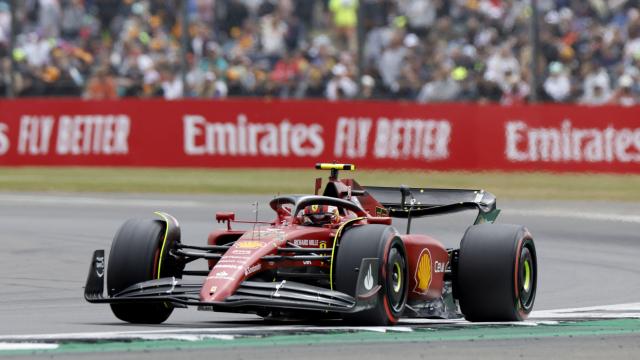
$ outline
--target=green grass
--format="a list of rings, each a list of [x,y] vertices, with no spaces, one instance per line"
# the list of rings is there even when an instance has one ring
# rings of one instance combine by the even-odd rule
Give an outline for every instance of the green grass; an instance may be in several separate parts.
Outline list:
[[[0,167],[0,191],[98,192],[215,194],[228,193],[273,194],[280,193],[308,193],[313,191],[314,179],[318,177],[326,178],[327,172],[287,169],[273,170],[237,169],[98,168],[88,167],[51,168],[45,167]],[[342,172],[340,176],[356,178],[361,184],[395,186],[402,184],[413,186],[455,188],[481,188],[491,192],[501,199],[539,199],[640,201],[640,175],[584,174],[516,173],[493,172],[473,173],[460,172],[365,171],[352,173]]]

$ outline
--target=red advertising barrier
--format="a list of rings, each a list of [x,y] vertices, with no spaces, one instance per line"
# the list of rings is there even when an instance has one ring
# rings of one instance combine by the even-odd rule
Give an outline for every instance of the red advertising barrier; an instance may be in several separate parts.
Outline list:
[[[214,101],[191,100],[179,101],[142,100],[103,101],[57,100],[0,101],[0,166],[54,165],[99,166],[267,167],[308,167],[319,161],[337,161],[352,162],[363,168],[381,168],[455,170],[525,170],[548,171],[640,173],[640,108],[551,105],[505,107],[490,105],[461,104],[423,105],[410,103],[238,100]]]

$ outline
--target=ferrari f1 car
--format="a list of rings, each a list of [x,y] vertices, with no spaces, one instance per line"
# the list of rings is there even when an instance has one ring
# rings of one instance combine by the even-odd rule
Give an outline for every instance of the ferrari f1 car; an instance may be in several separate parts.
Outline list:
[[[182,244],[178,221],[168,213],[158,212],[155,220],[129,220],[122,225],[113,239],[107,267],[103,249],[94,252],[85,289],[85,300],[94,303],[109,303],[116,318],[133,323],[163,323],[175,308],[195,306],[200,310],[252,313],[268,318],[339,318],[355,324],[384,325],[396,323],[400,317],[465,318],[470,321],[517,321],[525,319],[532,309],[536,293],[537,273],[536,249],[531,235],[524,226],[493,224],[499,213],[494,195],[482,190],[466,190],[364,186],[352,179],[338,179],[338,170],[355,170],[351,164],[317,164],[315,168],[329,170],[331,174],[321,196],[322,178],[316,179],[314,195],[277,196],[269,202],[275,216],[271,222],[236,221],[234,212],[216,213],[216,220],[225,224],[225,228],[211,232],[206,245]],[[429,235],[411,233],[411,221],[422,217],[456,212],[475,209],[478,213],[475,223],[467,229],[458,248],[447,248]],[[402,232],[392,225],[394,218],[406,219],[406,230]],[[204,266],[187,270],[186,265],[200,259]],[[246,230],[231,228],[238,223],[244,223]],[[107,296],[103,295],[106,276]]]

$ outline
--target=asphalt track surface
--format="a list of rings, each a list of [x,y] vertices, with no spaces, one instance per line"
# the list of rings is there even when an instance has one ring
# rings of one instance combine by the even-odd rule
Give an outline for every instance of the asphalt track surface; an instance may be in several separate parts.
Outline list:
[[[0,194],[0,351],[3,338],[20,335],[39,336],[55,336],[61,334],[105,334],[139,332],[189,331],[189,335],[210,330],[233,332],[251,328],[253,334],[271,335],[269,326],[300,326],[302,334],[313,328],[332,326],[337,324],[265,324],[258,316],[177,310],[165,324],[157,326],[139,326],[121,323],[112,315],[108,306],[88,304],[83,300],[82,293],[92,251],[100,248],[108,251],[113,234],[124,220],[131,217],[149,218],[155,210],[166,210],[181,221],[183,243],[204,244],[208,232],[221,226],[214,221],[215,211],[235,210],[237,219],[255,218],[252,202],[259,201],[258,219],[269,220],[273,217],[267,206],[269,196],[201,196],[66,194]],[[536,311],[633,303],[640,303],[640,206],[636,203],[533,201],[498,202],[503,211],[498,222],[525,224],[533,234],[536,242],[540,269]],[[358,343],[336,342],[329,344],[290,340],[289,346],[230,346],[216,347],[216,357],[254,359],[278,357],[333,358],[387,358],[400,355],[415,359],[424,356],[467,358],[473,355],[492,358],[532,357],[547,358],[584,357],[638,358],[640,349],[640,324],[635,322],[614,325],[627,330],[595,332],[588,336],[533,334],[517,338],[496,336],[485,339],[474,337],[431,342],[429,346],[415,339],[405,342],[399,334],[393,342],[362,341]],[[474,214],[462,214],[414,221],[412,231],[432,234],[447,246],[456,247],[467,224],[471,224]],[[210,347],[169,346],[162,349],[146,348],[144,352],[127,353],[131,348],[115,350],[120,358],[171,358],[175,356],[200,357],[211,353]],[[117,356],[112,352],[94,352],[63,353],[59,355],[83,358],[107,358]],[[413,323],[402,323],[400,329],[414,327]],[[613,309],[607,317],[617,317]]]

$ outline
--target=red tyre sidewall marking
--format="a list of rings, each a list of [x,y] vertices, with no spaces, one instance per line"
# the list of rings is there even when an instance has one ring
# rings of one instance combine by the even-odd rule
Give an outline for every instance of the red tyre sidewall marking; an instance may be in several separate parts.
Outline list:
[[[515,260],[514,280],[515,292],[516,309],[518,313],[521,320],[525,319],[529,316],[525,313],[520,301],[519,290],[519,265],[522,248],[524,241],[526,238],[527,233],[525,233],[518,242]]]
[[[156,249],[155,255],[154,258],[154,266],[152,276],[154,279],[159,278],[158,269],[159,261],[160,249]]]
[[[381,269],[382,269],[382,278],[385,282],[385,286],[383,296],[383,303],[386,315],[388,319],[391,324],[395,324],[398,320],[398,318],[394,316],[389,304],[387,296],[387,277],[386,279],[387,268],[386,267],[388,259],[388,255],[390,248],[391,244],[393,241],[393,234],[387,242],[386,242]]]

